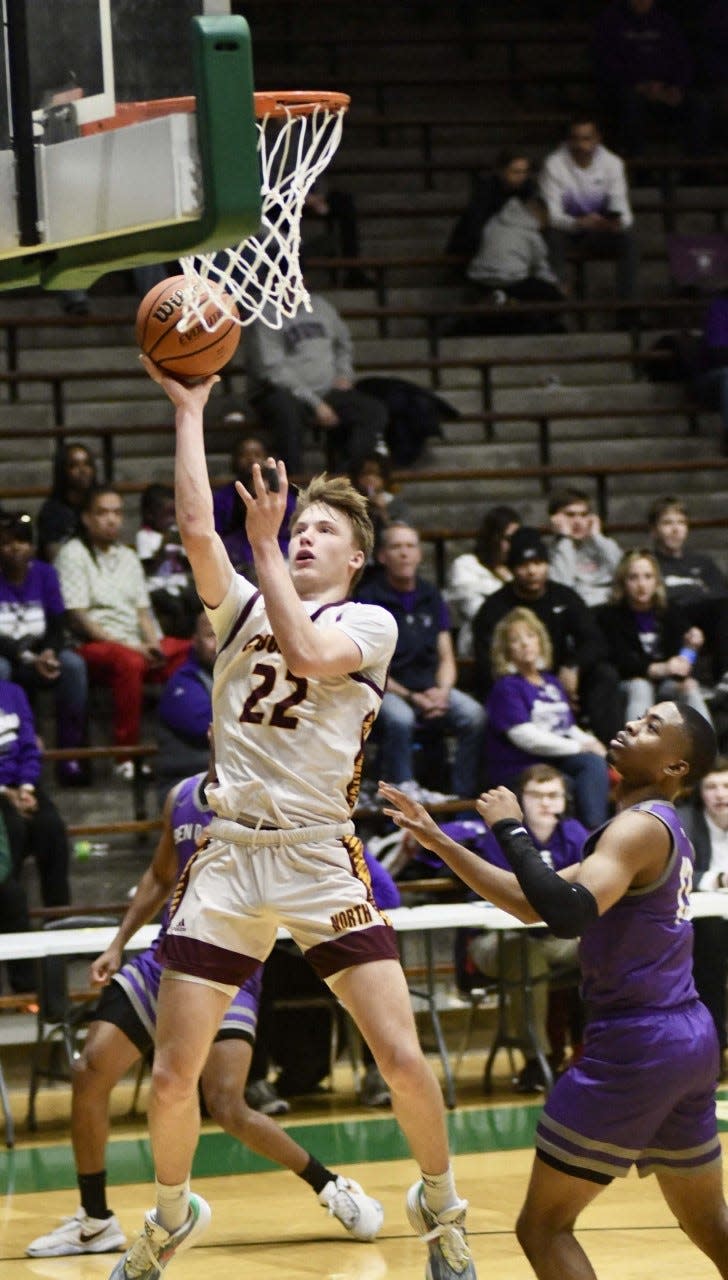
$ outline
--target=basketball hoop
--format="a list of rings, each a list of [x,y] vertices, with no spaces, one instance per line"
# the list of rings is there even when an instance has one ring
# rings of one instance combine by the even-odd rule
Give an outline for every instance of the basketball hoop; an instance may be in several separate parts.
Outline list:
[[[200,287],[211,284],[226,291],[238,306],[233,311],[234,321],[244,327],[257,318],[273,329],[279,329],[284,319],[293,317],[301,305],[310,310],[310,299],[302,275],[300,260],[300,227],[305,198],[332,158],[340,142],[344,116],[350,101],[348,94],[329,92],[271,91],[254,93],[261,172],[261,225],[255,233],[236,245],[213,253],[179,259],[185,278],[183,316],[178,327],[183,330],[197,322],[211,333],[226,317],[211,323],[200,304]]]

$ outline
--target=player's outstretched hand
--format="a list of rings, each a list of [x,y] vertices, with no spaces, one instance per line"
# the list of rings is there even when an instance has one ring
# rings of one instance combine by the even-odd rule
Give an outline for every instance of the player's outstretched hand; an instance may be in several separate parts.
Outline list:
[[[490,828],[497,822],[504,819],[513,819],[519,822],[523,822],[523,813],[515,795],[504,786],[500,786],[481,794],[476,803],[476,810]]]
[[[251,545],[271,538],[276,540],[286,511],[288,488],[287,472],[284,462],[268,457],[264,467],[254,462],[252,469],[252,493],[238,480],[234,485],[246,509],[245,530]]]
[[[168,374],[146,355],[140,354],[139,359],[149,377],[161,387],[176,408],[189,408],[201,411],[206,404],[213,387],[220,379],[218,375],[214,375],[202,381],[193,383],[186,383]]]
[[[408,796],[394,785],[379,781],[378,789],[391,806],[384,809],[384,813],[399,827],[412,834],[419,844],[426,848],[434,850],[441,837],[441,833],[435,821],[422,805]]]

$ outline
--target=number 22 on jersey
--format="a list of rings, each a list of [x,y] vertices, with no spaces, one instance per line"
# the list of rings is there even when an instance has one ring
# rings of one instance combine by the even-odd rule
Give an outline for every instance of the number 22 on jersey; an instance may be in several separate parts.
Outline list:
[[[263,725],[295,731],[299,723],[299,716],[294,713],[294,709],[306,699],[309,684],[305,678],[296,677],[286,670],[283,682],[288,688],[282,690],[275,685],[281,669],[270,663],[257,662],[250,676],[258,678],[259,682],[246,699],[239,720],[242,724]]]

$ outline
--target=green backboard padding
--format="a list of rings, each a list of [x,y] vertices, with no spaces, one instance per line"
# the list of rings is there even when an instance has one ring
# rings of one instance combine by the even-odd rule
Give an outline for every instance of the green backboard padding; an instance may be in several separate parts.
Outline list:
[[[0,290],[35,285],[51,289],[86,288],[107,271],[144,265],[238,243],[257,229],[260,222],[260,178],[254,108],[251,42],[247,21],[238,15],[192,18],[198,144],[204,191],[204,210],[199,218],[131,230],[69,244],[28,246],[0,259]]]

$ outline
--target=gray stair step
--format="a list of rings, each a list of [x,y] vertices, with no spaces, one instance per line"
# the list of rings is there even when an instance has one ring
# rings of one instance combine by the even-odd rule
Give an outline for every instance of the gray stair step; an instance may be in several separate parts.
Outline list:
[[[502,335],[447,338],[441,340],[441,350],[443,355],[496,358],[500,355],[512,357],[523,356],[547,356],[553,354],[615,354],[628,353],[630,349],[629,335],[616,332],[580,333],[537,335]]]
[[[3,398],[0,402],[0,429],[21,429],[30,433],[53,426],[54,418],[51,403],[22,403],[10,404]]]
[[[670,384],[655,384],[647,382],[633,382],[611,386],[606,405],[604,386],[570,386],[565,383],[551,390],[542,387],[498,388],[493,393],[493,409],[511,412],[526,411],[532,412],[567,411],[577,413],[584,410],[610,408],[649,412],[652,407],[674,406],[677,413],[684,401],[684,389]]]
[[[715,447],[708,441],[691,436],[665,438],[653,435],[645,440],[621,438],[616,434],[610,438],[608,456],[603,456],[606,463],[630,462],[641,463],[658,458],[664,460],[694,459],[701,456],[708,458],[715,456]],[[574,447],[571,441],[553,440],[551,446],[551,460],[554,465],[571,465],[574,460]],[[672,476],[666,485],[671,489],[680,488],[682,477]]]
[[[68,371],[90,371],[103,369],[124,370],[136,370],[138,351],[132,339],[126,344],[95,346],[83,343],[55,347],[41,346],[24,350],[20,353],[19,368],[21,372],[57,372],[62,374]]]

